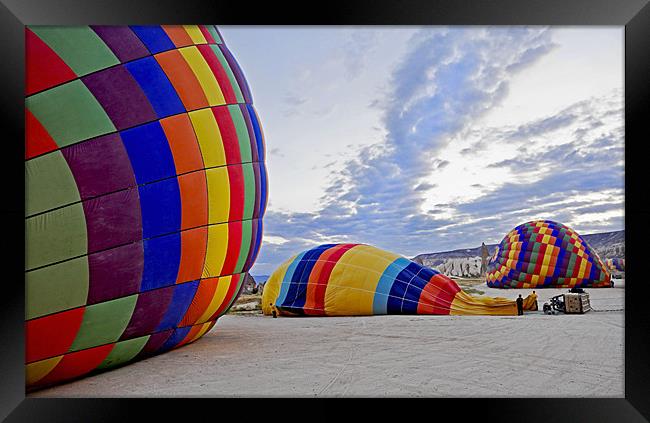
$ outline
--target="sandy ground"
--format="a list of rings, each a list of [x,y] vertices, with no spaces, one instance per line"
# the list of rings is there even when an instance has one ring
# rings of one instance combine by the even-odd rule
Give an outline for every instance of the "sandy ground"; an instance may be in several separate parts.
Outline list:
[[[624,281],[616,280],[614,289],[588,289],[593,310],[583,315],[544,315],[541,311],[528,313],[524,317],[438,316],[387,316],[308,318],[280,318],[228,315],[222,317],[212,331],[191,345],[110,371],[56,387],[30,393],[29,397],[134,397],[199,396],[222,397],[258,396],[304,396],[509,397],[624,397]],[[484,284],[475,286],[487,295],[514,298],[520,293],[525,297],[531,290],[500,290],[487,288]],[[568,290],[538,290],[540,308],[549,297]]]

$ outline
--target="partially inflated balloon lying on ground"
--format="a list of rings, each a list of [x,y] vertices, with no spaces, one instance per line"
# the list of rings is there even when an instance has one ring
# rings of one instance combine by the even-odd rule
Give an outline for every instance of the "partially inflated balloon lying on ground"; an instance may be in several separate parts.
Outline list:
[[[262,305],[264,314],[269,315],[275,311],[283,315],[330,316],[392,314],[486,315],[517,315],[517,309],[514,301],[503,298],[475,297],[464,292],[453,280],[438,272],[395,254],[368,245],[358,244],[328,244],[311,249],[291,258],[279,267],[270,277],[264,287]]]
[[[508,233],[498,246],[495,254],[489,262],[487,272],[487,285],[491,287],[504,288],[530,288],[610,287],[610,274],[596,252],[591,248],[583,238],[571,229],[559,223],[547,220],[539,220],[525,223],[518,226]]]
[[[243,277],[254,261],[260,246],[266,197],[263,136],[244,75],[214,26],[209,25],[155,26],[30,27],[26,29],[26,343],[27,385],[44,386],[182,346],[203,336],[228,309],[241,289]]]
[[[606,259],[605,262],[607,266],[608,269],[613,271],[615,270],[624,272],[625,270],[625,259],[618,258],[614,258],[612,259]]]

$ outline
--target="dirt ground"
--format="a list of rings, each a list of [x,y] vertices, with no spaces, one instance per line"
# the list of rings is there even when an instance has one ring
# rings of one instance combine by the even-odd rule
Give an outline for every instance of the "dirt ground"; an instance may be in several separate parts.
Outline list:
[[[30,397],[187,397],[301,396],[494,397],[624,397],[624,281],[615,279],[616,287],[612,289],[588,289],[593,310],[583,315],[545,315],[540,311],[512,317],[480,316],[386,316],[307,318],[272,318],[256,314],[223,316],[211,332],[193,344],[110,371],[56,387],[30,393]],[[515,298],[520,292],[524,297],[532,290],[499,290],[476,284],[475,288],[485,291],[485,295]],[[540,310],[547,298],[568,290],[538,289]]]

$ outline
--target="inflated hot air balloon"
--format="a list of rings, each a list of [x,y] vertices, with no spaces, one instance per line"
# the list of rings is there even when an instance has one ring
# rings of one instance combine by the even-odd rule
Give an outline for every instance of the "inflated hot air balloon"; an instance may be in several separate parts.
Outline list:
[[[607,266],[608,269],[612,271],[619,271],[624,272],[625,270],[625,259],[619,258],[614,258],[612,259],[606,259],[605,262]]]
[[[610,287],[610,274],[596,252],[591,248],[583,238],[571,229],[559,223],[548,220],[538,220],[525,223],[514,228],[501,242],[488,264],[487,273],[487,285],[496,288],[533,288]]]
[[[281,315],[306,316],[338,316],[400,314],[478,315],[517,315],[516,302],[503,298],[475,297],[464,292],[453,280],[434,270],[395,254],[368,245],[358,244],[326,244],[306,251],[293,257],[280,266],[269,278],[264,287],[262,305],[264,314],[269,315],[275,312]]]
[[[201,338],[231,306],[259,250],[267,194],[263,135],[243,73],[213,25],[185,25],[181,26],[89,26],[69,27],[35,26],[26,28],[26,374],[29,387],[48,385],[175,348]]]

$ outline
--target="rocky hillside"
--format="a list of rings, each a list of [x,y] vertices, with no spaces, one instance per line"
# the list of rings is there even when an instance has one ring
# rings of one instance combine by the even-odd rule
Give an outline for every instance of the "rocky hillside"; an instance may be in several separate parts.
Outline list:
[[[610,232],[586,235],[583,237],[589,244],[599,255],[602,259],[611,258],[625,258],[625,230],[622,231]]]
[[[421,254],[411,259],[423,265],[433,268],[449,276],[464,277],[480,277],[480,267],[481,263],[480,252],[481,247],[479,247],[442,252]],[[609,258],[625,258],[625,230],[621,231],[602,233],[583,235],[583,237],[602,259]],[[491,258],[498,244],[487,245]]]
[[[257,282],[255,277],[246,272],[241,293],[240,294],[228,311],[228,314],[252,314],[256,315],[261,314],[261,298],[263,289],[263,285]]]
[[[248,294],[257,294],[260,289],[261,285],[252,274],[246,273],[241,294],[243,295]]]

